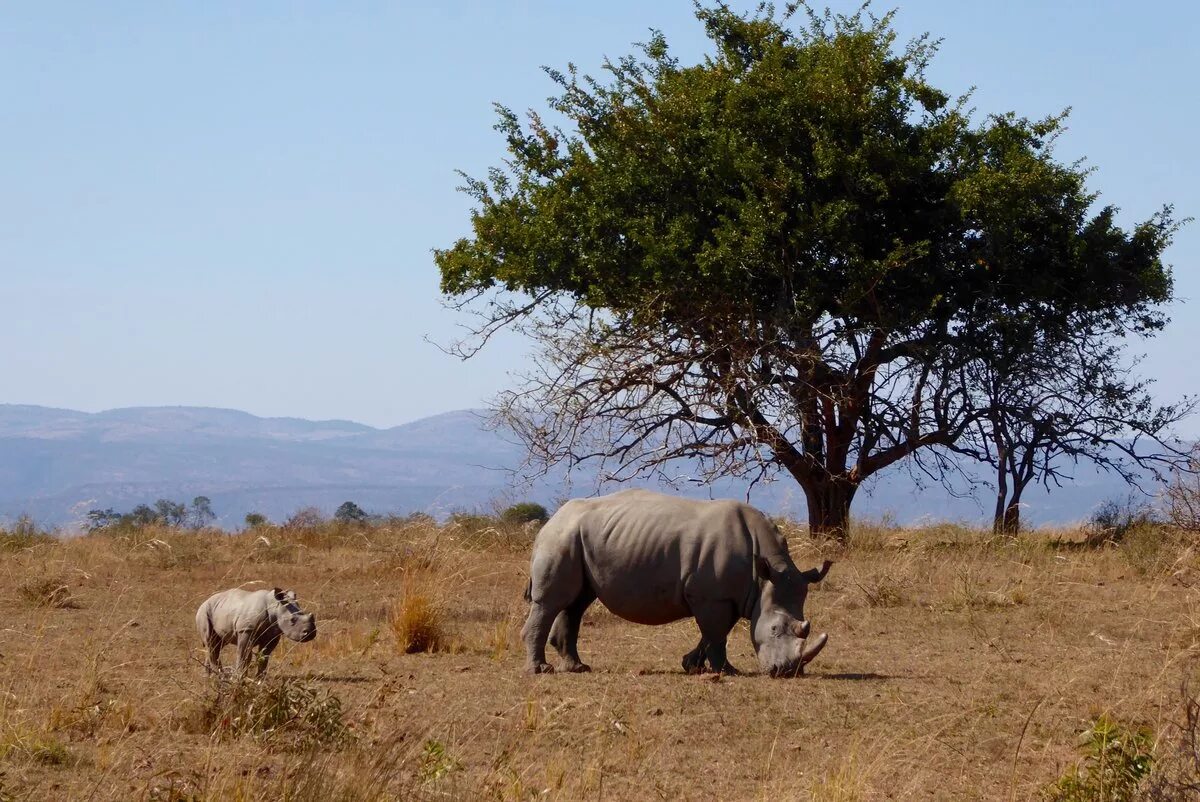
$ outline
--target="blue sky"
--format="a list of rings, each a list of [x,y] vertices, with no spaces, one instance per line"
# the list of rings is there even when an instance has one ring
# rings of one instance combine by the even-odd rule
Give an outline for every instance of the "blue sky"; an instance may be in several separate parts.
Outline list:
[[[121,406],[175,404],[233,407],[259,414],[352,419],[383,427],[485,401],[528,359],[525,342],[505,337],[471,362],[459,363],[425,341],[451,341],[461,320],[441,306],[430,251],[466,231],[468,200],[455,192],[457,167],[478,175],[503,155],[490,103],[540,108],[553,88],[538,67],[572,61],[593,72],[604,56],[621,56],[652,27],[663,29],[680,59],[695,60],[706,45],[688,0],[586,2],[448,2],[440,3],[33,3],[7,5],[0,15],[0,281],[3,296],[0,401],[97,410]],[[895,23],[904,36],[927,31],[945,40],[930,73],[936,83],[956,93],[973,86],[979,113],[1011,110],[1037,117],[1073,106],[1069,131],[1058,146],[1062,158],[1086,157],[1096,171],[1091,184],[1132,223],[1170,201],[1182,216],[1200,216],[1200,172],[1194,143],[1200,126],[1200,5],[1182,2],[920,2],[902,3]],[[1165,398],[1200,391],[1200,227],[1199,223],[1186,227],[1169,253],[1181,299],[1168,332],[1147,346],[1144,367]]]

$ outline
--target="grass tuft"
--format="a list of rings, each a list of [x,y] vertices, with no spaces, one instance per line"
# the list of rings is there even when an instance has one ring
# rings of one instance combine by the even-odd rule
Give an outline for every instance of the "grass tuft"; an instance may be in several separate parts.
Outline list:
[[[424,591],[411,589],[406,591],[392,610],[389,622],[399,650],[407,654],[442,651],[446,649],[448,644],[443,621],[443,615],[440,607],[430,595]]]

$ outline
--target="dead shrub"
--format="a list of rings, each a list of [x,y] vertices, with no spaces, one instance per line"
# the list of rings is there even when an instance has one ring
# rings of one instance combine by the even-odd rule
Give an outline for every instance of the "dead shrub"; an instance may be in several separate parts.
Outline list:
[[[36,606],[41,607],[59,609],[75,609],[79,607],[77,599],[71,592],[70,588],[61,578],[49,577],[31,578],[17,587],[18,593],[22,599]]]
[[[248,736],[260,742],[288,749],[309,749],[319,746],[339,747],[348,743],[354,737],[344,721],[341,700],[331,692],[319,690],[299,680],[287,678],[258,681],[246,680],[214,683],[209,693],[190,710],[185,712],[180,723],[187,732],[225,739]]]
[[[1085,543],[1090,546],[1100,546],[1108,543],[1121,544],[1132,532],[1149,527],[1153,527],[1155,523],[1154,512],[1146,503],[1131,493],[1125,499],[1110,499],[1102,503],[1092,514],[1085,527]]]
[[[1181,694],[1183,698],[1182,720],[1168,725],[1156,745],[1153,767],[1140,796],[1149,802],[1178,802],[1200,799],[1200,699],[1190,691],[1189,684],[1185,679]]]

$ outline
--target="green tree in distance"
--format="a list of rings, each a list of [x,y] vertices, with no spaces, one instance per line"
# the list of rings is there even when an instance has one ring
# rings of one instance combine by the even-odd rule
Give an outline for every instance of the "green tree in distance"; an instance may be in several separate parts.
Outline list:
[[[194,528],[200,529],[205,527],[212,523],[216,517],[211,505],[211,500],[205,496],[198,496],[193,499],[190,512],[191,522]]]
[[[865,479],[911,455],[947,449],[960,441],[989,410],[961,380],[967,366],[988,358],[995,336],[1034,329],[1051,345],[1082,324],[1123,336],[1155,333],[1167,322],[1160,306],[1172,298],[1172,278],[1161,257],[1176,227],[1169,206],[1127,231],[1117,226],[1113,207],[1095,208],[1082,165],[1056,161],[1052,147],[1064,116],[1033,120],[1010,113],[975,120],[966,104],[927,82],[926,69],[936,47],[926,36],[900,46],[888,16],[776,12],[770,5],[744,17],[719,4],[696,9],[713,52],[695,65],[680,64],[657,31],[636,55],[606,63],[604,79],[548,69],[560,92],[545,116],[497,107],[508,158],[483,179],[465,177],[465,190],[475,199],[470,235],[435,253],[444,294],[481,315],[477,330],[455,348],[469,357],[505,326],[529,334],[539,347],[535,369],[496,402],[496,415],[524,441],[535,466],[599,459],[608,478],[660,473],[678,459],[698,460],[707,479],[729,474],[759,479],[783,470],[803,488],[814,533],[843,535],[853,498]]]
[[[334,515],[335,520],[347,523],[357,523],[362,522],[368,519],[369,515],[355,503],[351,501],[346,501],[339,506]]]

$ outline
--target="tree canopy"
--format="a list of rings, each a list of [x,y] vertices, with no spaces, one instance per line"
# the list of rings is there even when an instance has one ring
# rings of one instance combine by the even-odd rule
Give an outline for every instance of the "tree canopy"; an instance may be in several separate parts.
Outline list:
[[[533,336],[541,348],[536,369],[499,401],[499,411],[543,463],[601,458],[616,477],[658,469],[678,458],[700,459],[709,475],[789,473],[804,487],[814,530],[843,530],[855,491],[868,476],[923,448],[952,446],[987,412],[961,384],[964,366],[1002,354],[1020,360],[1021,347],[993,348],[998,339],[1018,344],[1033,331],[1043,343],[1063,342],[1083,325],[1112,336],[1152,334],[1167,323],[1160,306],[1172,297],[1172,274],[1161,258],[1176,225],[1168,206],[1127,231],[1086,186],[1087,168],[1055,159],[1053,146],[1065,116],[1033,120],[1011,113],[975,119],[966,104],[928,82],[925,69],[937,48],[926,36],[901,46],[887,16],[777,12],[768,5],[746,16],[720,5],[696,7],[713,52],[696,65],[681,65],[658,31],[634,55],[605,63],[604,79],[548,69],[560,92],[544,113],[496,108],[509,156],[484,179],[465,178],[473,199],[472,234],[435,253],[445,294],[483,316],[467,355],[500,327],[513,326]]]

